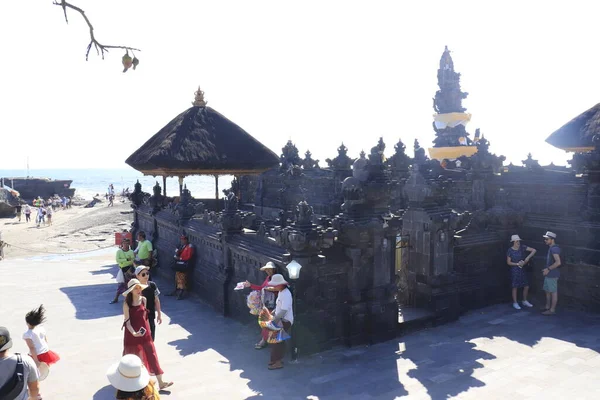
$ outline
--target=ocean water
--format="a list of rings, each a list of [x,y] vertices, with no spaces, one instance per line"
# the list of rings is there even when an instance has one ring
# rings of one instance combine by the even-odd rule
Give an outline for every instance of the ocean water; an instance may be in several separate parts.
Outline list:
[[[77,189],[75,194],[89,200],[97,194],[103,195],[108,191],[108,187],[112,182],[116,193],[120,194],[123,189],[128,188],[132,191],[137,180],[142,184],[142,190],[150,193],[157,180],[162,188],[163,182],[162,177],[145,176],[129,167],[128,169],[33,169],[29,170],[29,176],[37,178],[64,179],[72,180],[71,188]],[[211,176],[191,176],[184,178],[184,183],[191,192],[192,196],[196,198],[215,198],[215,178]],[[167,178],[167,196],[175,196],[179,194],[179,183],[178,178]],[[222,190],[230,187],[233,177],[228,175],[219,176],[219,197],[223,196]],[[27,171],[21,170],[0,170],[0,177],[22,177],[27,176]],[[10,186],[10,182],[5,183]]]

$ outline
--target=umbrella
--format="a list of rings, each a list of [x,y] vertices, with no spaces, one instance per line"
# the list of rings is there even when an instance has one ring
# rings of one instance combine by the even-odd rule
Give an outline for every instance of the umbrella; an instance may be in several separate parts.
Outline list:
[[[600,103],[599,103],[581,114],[570,121],[549,136],[546,140],[546,142],[557,148],[574,152],[584,152],[594,150],[594,145],[592,140],[595,135],[600,135]]]
[[[161,176],[165,179],[169,176],[179,176],[181,186],[183,177],[191,175],[214,175],[216,179],[215,195],[218,200],[218,175],[236,175],[258,174],[279,165],[279,157],[273,152],[237,125],[207,105],[199,88],[193,106],[178,115],[125,160],[127,164],[146,175]]]

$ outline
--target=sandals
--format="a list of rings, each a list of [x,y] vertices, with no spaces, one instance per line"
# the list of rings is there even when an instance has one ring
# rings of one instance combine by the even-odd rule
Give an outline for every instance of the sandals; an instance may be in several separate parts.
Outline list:
[[[269,364],[268,367],[269,370],[274,370],[283,368],[283,364],[280,362],[276,362],[272,364]]]
[[[542,315],[549,316],[555,315],[557,313],[554,311],[552,311],[549,309],[547,310],[543,312],[542,311]]]
[[[174,384],[174,382],[164,382],[163,384],[159,385],[159,389],[162,390],[166,389],[167,388],[168,388]]]

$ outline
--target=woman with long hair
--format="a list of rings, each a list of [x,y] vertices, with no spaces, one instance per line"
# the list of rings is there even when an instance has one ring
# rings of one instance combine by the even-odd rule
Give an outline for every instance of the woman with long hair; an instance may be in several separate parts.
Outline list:
[[[132,354],[138,356],[141,360],[150,374],[156,376],[159,386],[161,390],[171,386],[174,382],[166,382],[162,380],[163,371],[160,367],[147,318],[146,298],[141,295],[142,291],[148,285],[142,285],[139,280],[134,278],[129,281],[128,286],[128,290],[122,294],[127,298],[123,305],[124,320],[123,327],[125,328],[124,339],[124,346],[123,355]]]

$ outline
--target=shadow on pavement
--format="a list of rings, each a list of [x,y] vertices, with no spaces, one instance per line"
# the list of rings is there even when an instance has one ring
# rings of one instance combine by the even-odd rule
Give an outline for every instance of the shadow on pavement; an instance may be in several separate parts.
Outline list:
[[[103,318],[119,315],[123,314],[122,305],[122,295],[118,304],[108,304],[114,297],[117,287],[117,283],[103,284],[66,287],[60,288],[60,291],[66,294],[73,305],[76,311],[75,315],[77,319],[85,320]]]
[[[92,400],[114,400],[115,398],[116,391],[111,385],[107,385],[96,392],[93,397]]]
[[[449,398],[479,387],[484,387],[491,379],[481,380],[488,373],[516,382],[516,375],[529,379],[533,385],[544,387],[545,379],[560,379],[561,372],[554,378],[547,378],[548,374],[537,371],[553,364],[572,370],[572,366],[561,364],[585,352],[587,357],[594,356],[600,351],[600,339],[596,336],[600,326],[600,315],[566,311],[555,317],[546,317],[533,310],[524,310],[517,312],[507,305],[498,305],[469,312],[454,323],[410,334],[394,340],[368,347],[340,348],[301,359],[299,364],[289,364],[289,351],[284,369],[276,371],[266,370],[270,350],[255,350],[253,345],[259,338],[259,326],[242,324],[218,315],[207,305],[198,306],[200,300],[193,298],[183,302],[169,301],[165,307],[172,323],[179,324],[191,333],[187,338],[169,342],[184,356],[212,349],[227,359],[231,370],[242,370],[241,377],[249,380],[248,387],[258,394],[252,398],[277,398],[284,393],[293,393],[298,400],[316,396],[320,399],[358,398],[391,400],[399,396],[426,395],[435,400]],[[518,384],[509,390],[519,390]],[[578,366],[585,372],[586,367]]]
[[[100,275],[110,274],[114,278],[116,279],[116,276],[118,272],[118,268],[117,264],[110,264],[108,265],[100,266],[98,270],[91,271],[90,273],[95,276]],[[116,291],[116,286],[117,284],[115,279],[115,281],[115,289]]]

